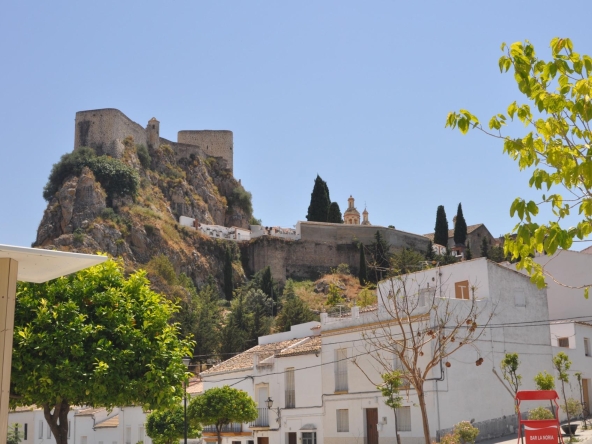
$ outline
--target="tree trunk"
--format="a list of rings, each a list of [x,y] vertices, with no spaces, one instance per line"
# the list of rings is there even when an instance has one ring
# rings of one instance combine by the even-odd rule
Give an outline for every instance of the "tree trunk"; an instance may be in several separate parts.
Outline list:
[[[562,392],[565,404],[565,409],[568,423],[569,429],[569,433],[571,439],[573,436],[571,429],[570,415],[568,411],[568,405],[564,386],[565,384],[562,380]]]
[[[425,444],[431,444],[428,416],[425,401],[425,394],[422,388],[418,389],[416,385],[416,389],[418,397],[422,418],[424,434]]]
[[[57,444],[68,444],[68,414],[70,410],[70,404],[64,399],[55,403],[55,406],[51,407],[47,403],[43,405],[44,411],[44,416],[48,424]]]
[[[222,444],[221,430],[222,426],[223,425],[216,425],[217,435],[217,442],[218,444]]]

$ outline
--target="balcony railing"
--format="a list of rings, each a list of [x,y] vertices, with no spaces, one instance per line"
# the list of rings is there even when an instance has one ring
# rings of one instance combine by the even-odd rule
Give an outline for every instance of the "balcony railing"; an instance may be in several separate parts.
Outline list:
[[[221,433],[241,433],[242,431],[242,423],[232,423],[230,424],[224,425],[222,428]],[[216,427],[215,425],[208,425],[203,428],[203,432],[206,433],[215,433],[217,432]]]
[[[266,408],[258,408],[258,418],[250,424],[250,427],[269,427],[269,417],[268,413],[269,409],[265,407]]]

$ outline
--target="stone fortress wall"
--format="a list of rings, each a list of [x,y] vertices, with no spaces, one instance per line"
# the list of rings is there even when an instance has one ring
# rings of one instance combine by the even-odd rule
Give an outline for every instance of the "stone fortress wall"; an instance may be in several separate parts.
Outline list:
[[[171,146],[178,159],[194,155],[198,157],[219,157],[225,160],[227,169],[233,172],[233,132],[225,130],[178,131],[178,143],[159,137],[159,122],[154,118],[150,120],[145,128],[130,119],[119,110],[111,108],[94,110],[80,111],[76,113],[74,150],[84,146],[93,147],[99,154],[105,154],[117,158],[121,157],[124,151],[123,140],[127,137],[132,136],[136,144],[142,144],[153,149],[165,144]]]

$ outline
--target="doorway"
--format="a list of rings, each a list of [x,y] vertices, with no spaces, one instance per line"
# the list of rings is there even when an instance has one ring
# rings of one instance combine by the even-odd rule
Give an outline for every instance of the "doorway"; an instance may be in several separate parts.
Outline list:
[[[257,444],[269,444],[269,438],[267,437],[258,437],[257,440]]]
[[[367,444],[378,444],[378,408],[370,408],[366,410],[366,422],[367,440]]]
[[[590,413],[591,408],[590,403],[590,398],[589,393],[590,395],[589,389],[590,383],[590,379],[582,379],[583,400],[584,403],[588,412],[589,415]]]
[[[297,433],[295,432],[289,432],[287,433],[288,437],[288,444],[297,444]]]

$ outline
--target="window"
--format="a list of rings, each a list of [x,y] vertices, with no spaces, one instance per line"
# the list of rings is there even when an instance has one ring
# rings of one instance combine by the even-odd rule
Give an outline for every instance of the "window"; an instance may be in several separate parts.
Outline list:
[[[455,282],[455,297],[458,299],[469,299],[469,284],[468,280],[464,280],[466,281]]]
[[[558,338],[558,346],[561,347],[569,348],[569,338],[565,337],[566,338]]]
[[[71,429],[71,421],[68,421],[68,430],[67,439],[70,439]]]
[[[302,435],[302,444],[315,444],[317,443],[316,438],[316,432],[303,432]]]
[[[38,437],[39,439],[43,439],[43,427],[44,423],[43,421],[39,421],[39,428]]]
[[[294,368],[287,368],[285,372],[285,408],[295,408],[295,379]]]
[[[52,435],[51,431],[51,427],[50,429],[49,425],[48,423],[47,432],[47,439],[50,439]]]
[[[231,444],[241,444],[241,441],[232,441]]]
[[[395,412],[397,421],[397,431],[411,431],[411,411],[409,406],[404,407],[395,408]]]
[[[144,426],[143,424],[138,426],[138,441],[144,441]]]
[[[28,424],[26,423],[24,423],[24,438],[22,439],[27,440],[28,438]]]
[[[336,349],[335,352],[335,391],[338,392],[348,391],[347,368],[347,349]]]
[[[590,348],[590,339],[588,338],[584,338],[584,350],[585,356],[589,356],[588,357],[592,356]]]
[[[131,426],[126,426],[125,431],[125,444],[131,444]]]
[[[349,432],[349,410],[347,409],[337,409],[336,411],[337,427],[337,432]]]

